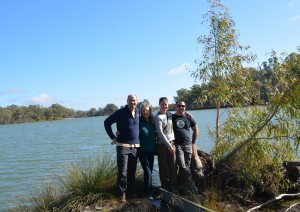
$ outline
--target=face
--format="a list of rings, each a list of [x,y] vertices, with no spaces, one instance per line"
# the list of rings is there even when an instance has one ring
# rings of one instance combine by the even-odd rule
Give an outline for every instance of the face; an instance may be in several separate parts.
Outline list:
[[[178,103],[177,101],[176,108],[176,112],[180,114],[182,114],[185,110],[185,106],[186,108],[185,102],[181,101],[179,101]]]
[[[131,109],[135,109],[138,102],[136,96],[134,95],[129,95],[127,101],[128,107]]]
[[[144,118],[145,118],[149,117],[150,113],[149,115],[149,107],[145,106],[143,108],[142,106],[141,113]]]
[[[160,110],[162,111],[166,111],[168,108],[168,100],[165,99],[161,101],[160,104]]]

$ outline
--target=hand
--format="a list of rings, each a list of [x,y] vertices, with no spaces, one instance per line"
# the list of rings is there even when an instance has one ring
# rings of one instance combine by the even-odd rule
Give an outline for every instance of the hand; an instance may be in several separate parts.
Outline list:
[[[175,148],[171,146],[169,147],[168,148],[169,152],[173,154],[175,153]]]
[[[116,137],[112,140],[111,145],[113,145],[117,143],[117,137]]]
[[[192,146],[192,150],[196,150],[197,152],[197,147],[195,143],[193,143]]]

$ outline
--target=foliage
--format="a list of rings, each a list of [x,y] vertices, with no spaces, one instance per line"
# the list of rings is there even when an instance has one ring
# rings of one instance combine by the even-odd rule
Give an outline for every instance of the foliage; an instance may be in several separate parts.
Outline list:
[[[211,8],[203,17],[209,28],[209,34],[200,36],[198,41],[202,48],[202,56],[196,63],[199,65],[197,70],[192,72],[192,77],[208,83],[209,90],[203,91],[199,99],[199,101],[203,103],[209,99],[214,102],[216,109],[217,107],[216,126],[216,144],[218,143],[219,117],[220,106],[229,102],[233,105],[242,104],[246,101],[247,102],[255,96],[252,91],[250,84],[252,83],[249,76],[250,72],[242,66],[245,63],[251,62],[256,58],[251,54],[243,54],[243,51],[248,50],[249,46],[243,46],[238,43],[238,35],[235,28],[235,23],[226,7],[221,4],[219,0],[207,0]]]
[[[101,158],[97,156],[88,159],[84,159],[81,163],[71,164],[68,167],[67,175],[64,177],[58,177],[56,184],[46,183],[40,188],[35,189],[30,195],[29,199],[31,206],[24,202],[11,211],[81,211],[83,206],[103,201],[112,201],[112,204],[116,198],[112,194],[112,190],[115,186],[116,178],[116,163],[110,156],[106,155]]]
[[[115,185],[116,177],[116,165],[115,161],[110,159],[110,157],[105,157],[101,159],[98,157],[88,160],[84,160],[80,163],[76,164],[71,164],[67,167],[68,173],[65,179],[62,179],[63,184],[64,184],[67,191],[73,195],[78,196],[84,196],[89,194],[104,193],[108,192]]]
[[[206,98],[202,96],[205,95],[205,91],[208,90],[207,85],[203,83],[201,86],[197,84],[195,84],[189,89],[191,90],[185,89],[181,89],[177,91],[177,96],[173,98],[175,102],[178,100],[184,100],[186,104],[190,110],[194,110],[202,108],[209,108],[213,107],[214,103],[209,102],[209,100],[203,101],[200,100],[204,98]]]
[[[69,195],[67,199],[63,205],[62,209],[65,210],[77,207],[82,204],[83,201],[85,205],[93,203],[99,199],[104,199],[111,198],[112,191],[115,186],[116,178],[116,162],[110,158],[111,157],[107,155],[102,158],[97,157],[84,160],[80,163],[70,164],[67,168],[68,172],[66,178],[60,178],[60,182],[61,182],[65,191]]]
[[[53,104],[48,108],[43,107],[39,105],[29,105],[28,107],[22,106],[12,105],[5,108],[0,107],[0,124],[10,124],[30,122],[46,121],[59,120],[66,118],[74,118],[87,117],[100,116],[109,115],[119,108],[115,104],[109,103],[111,104],[107,104],[105,108],[100,108],[98,109],[92,108],[88,111],[76,111],[72,109],[67,108],[58,104]]]
[[[51,208],[55,207],[55,203],[60,202],[63,197],[62,192],[58,186],[54,184],[48,182],[46,183],[45,183],[44,187],[39,188],[35,189],[34,193],[31,194],[30,202],[32,203],[32,207],[33,205],[35,211],[51,211]]]
[[[265,84],[269,92],[269,104],[265,106],[254,106],[242,108],[232,108],[228,110],[228,118],[225,122],[220,133],[219,145],[214,147],[214,156],[218,163],[225,162],[231,166],[238,174],[239,179],[243,181],[246,185],[259,187],[261,191],[270,191],[276,194],[281,190],[286,189],[291,185],[284,177],[281,167],[283,161],[295,159],[294,158],[299,146],[300,116],[300,102],[298,97],[300,94],[299,86],[300,74],[300,55],[292,53],[283,59],[277,57],[275,52],[273,52],[268,64],[263,64],[267,67],[271,69],[273,78],[274,79]],[[215,132],[211,131],[212,136]]]
[[[245,68],[244,64],[254,61],[257,56],[245,53],[250,46],[241,46],[238,41],[238,35],[235,28],[235,24],[226,7],[220,3],[220,0],[208,0],[211,9],[203,16],[205,21],[208,25],[209,31],[208,35],[203,35],[199,37],[198,41],[202,48],[202,54],[200,59],[196,61],[198,69],[192,72],[191,76],[202,83],[201,86],[196,85],[191,88],[191,92],[185,89],[177,91],[178,96],[173,99],[189,99],[191,108],[199,106],[215,107],[217,111],[216,120],[216,126],[214,131],[210,131],[210,135],[215,143],[213,151],[213,156],[219,167],[226,167],[234,173],[231,177],[238,180],[237,184],[245,188],[255,188],[257,193],[268,192],[275,194],[291,186],[281,169],[283,161],[293,159],[299,146],[299,132],[300,108],[299,99],[300,91],[299,87],[300,71],[300,55],[295,53],[289,55],[283,54],[279,57],[273,51],[269,60],[263,63],[259,70],[252,68]],[[222,105],[230,106],[227,119],[222,127],[218,124],[220,116],[219,110]],[[222,181],[227,181],[226,177],[221,177]],[[262,103],[267,106],[257,106]]]
[[[142,101],[138,102],[137,107],[138,108],[140,108],[143,103],[145,103],[149,105],[150,105],[150,104],[149,100],[145,99]]]

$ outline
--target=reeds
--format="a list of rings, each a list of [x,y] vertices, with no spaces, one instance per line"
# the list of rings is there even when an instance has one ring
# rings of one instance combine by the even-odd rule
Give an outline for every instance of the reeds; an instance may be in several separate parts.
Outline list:
[[[67,167],[67,176],[64,178],[60,178],[60,180],[64,186],[67,192],[75,196],[86,196],[92,194],[104,194],[111,193],[116,181],[116,161],[111,159],[109,156],[106,156],[102,158],[99,157],[91,158],[87,160],[83,160],[79,163],[73,164],[69,164]]]
[[[8,211],[36,211],[40,212],[61,211],[81,211],[85,206],[100,204],[104,200],[106,205],[110,205],[108,202],[115,206],[116,202],[113,193],[115,187],[117,172],[116,161],[111,159],[107,154],[102,157],[96,156],[86,159],[84,159],[80,162],[67,165],[67,171],[66,176],[58,177],[54,183],[45,183],[39,188],[30,193],[27,201],[21,201],[24,203],[20,203],[14,208]]]

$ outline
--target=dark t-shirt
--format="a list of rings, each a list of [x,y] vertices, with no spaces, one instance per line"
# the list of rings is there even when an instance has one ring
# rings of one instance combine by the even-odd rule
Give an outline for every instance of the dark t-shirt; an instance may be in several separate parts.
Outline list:
[[[172,117],[173,128],[175,136],[175,143],[178,144],[187,144],[191,143],[190,134],[190,128],[194,127],[196,124],[196,122],[193,117],[189,117],[189,119],[185,114],[181,116],[182,115],[179,115],[173,114]]]

